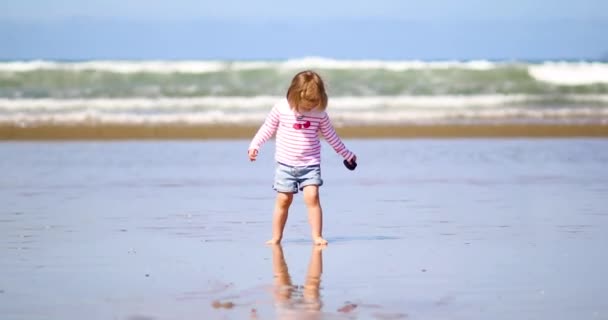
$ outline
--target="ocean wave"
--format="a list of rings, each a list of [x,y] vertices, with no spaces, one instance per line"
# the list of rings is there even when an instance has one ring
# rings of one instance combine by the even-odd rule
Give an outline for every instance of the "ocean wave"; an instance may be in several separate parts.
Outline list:
[[[0,62],[0,98],[153,98],[176,97],[191,98],[221,96],[231,97],[238,96],[283,95],[295,71],[305,69],[317,69],[325,79],[330,95],[338,97],[359,96],[401,96],[492,95],[496,94],[527,95],[587,95],[608,94],[608,63],[592,62],[545,62],[541,63],[474,61],[392,61],[370,60],[339,60],[312,58],[277,61],[84,61],[80,62],[24,61]]]
[[[596,62],[580,62],[576,63],[568,62],[546,62],[539,65],[532,65],[528,67],[529,74],[536,80],[559,85],[577,86],[594,84],[599,83],[608,83],[608,64]]]
[[[352,70],[382,70],[397,71],[414,70],[437,69],[448,69],[452,68],[474,70],[488,70],[503,64],[484,60],[462,61],[453,60],[449,61],[424,61],[418,60],[396,61],[374,60],[339,60],[316,57],[308,57],[308,58],[289,60],[278,65],[278,67],[288,69],[306,69],[310,68],[315,69]]]
[[[574,108],[532,109],[513,108],[497,109],[482,109],[476,110],[458,108],[450,110],[405,110],[388,113],[382,113],[366,111],[349,112],[336,112],[332,114],[332,121],[336,126],[351,125],[405,124],[412,123],[418,124],[439,123],[455,123],[464,121],[482,123],[490,121],[494,123],[534,122],[541,123],[578,123],[582,122],[608,124],[608,108]],[[105,113],[96,110],[59,113],[44,113],[30,114],[24,113],[0,114],[0,123],[24,126],[43,124],[55,124],[70,125],[83,124],[87,125],[104,124],[148,125],[161,124],[186,124],[190,125],[205,124],[220,124],[261,125],[267,113],[262,112],[244,113],[230,113],[220,110],[200,112],[185,112],[166,114]]]
[[[431,123],[455,121],[496,121],[501,122],[524,121],[559,121],[564,122],[583,121],[606,123],[608,119],[608,95],[588,96],[571,96],[557,104],[553,97],[517,95],[494,95],[492,96],[438,96],[416,97],[412,96],[390,97],[345,97],[331,99],[328,110],[334,122],[340,125],[347,123],[372,124]],[[0,122],[25,125],[41,123],[80,124],[112,123],[121,124],[261,124],[274,103],[282,98],[278,96],[261,96],[256,98],[240,97],[223,97],[154,99],[0,99]]]
[[[27,111],[53,111],[81,109],[100,110],[138,110],[142,112],[149,110],[162,110],[173,111],[185,109],[228,109],[239,111],[269,110],[278,101],[285,98],[278,96],[257,96],[255,97],[206,97],[184,98],[109,98],[87,99],[0,99],[0,112]],[[589,105],[608,106],[608,95],[567,95],[563,96],[543,95],[448,95],[444,96],[372,96],[360,97],[356,96],[329,98],[329,110],[354,110],[367,109],[382,112],[383,110],[413,108],[464,108],[518,106],[546,106],[565,105],[582,106]]]
[[[0,63],[0,72],[28,72],[44,70],[75,72],[90,71],[108,72],[129,74],[132,73],[157,73],[161,74],[174,73],[202,73],[222,71],[226,68],[227,63],[219,61],[108,61],[99,60],[95,61],[69,62],[61,62],[38,60],[33,61],[16,61]]]
[[[483,60],[469,61],[433,61],[429,62],[417,60],[399,61],[369,60],[340,60],[317,57],[308,57],[300,59],[293,59],[281,61],[223,61],[219,60],[199,61],[136,61],[106,60],[71,62],[61,62],[40,60],[28,61],[12,61],[0,63],[0,72],[30,72],[40,70],[70,71],[74,72],[85,71],[93,71],[123,73],[157,73],[161,74],[176,73],[203,73],[223,71],[236,71],[262,69],[285,69],[289,70],[306,69],[352,70],[368,70],[372,69],[396,71],[430,69],[445,69],[454,68],[476,70],[487,70],[495,67],[498,63]]]

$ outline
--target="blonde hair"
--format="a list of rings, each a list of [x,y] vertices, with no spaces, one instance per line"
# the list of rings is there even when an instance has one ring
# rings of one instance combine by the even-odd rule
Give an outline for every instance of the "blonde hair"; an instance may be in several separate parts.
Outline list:
[[[294,76],[286,95],[290,107],[297,112],[300,112],[300,108],[303,102],[307,102],[315,105],[319,110],[323,111],[327,108],[328,98],[325,89],[324,83],[321,77],[316,72],[309,70],[300,72]]]

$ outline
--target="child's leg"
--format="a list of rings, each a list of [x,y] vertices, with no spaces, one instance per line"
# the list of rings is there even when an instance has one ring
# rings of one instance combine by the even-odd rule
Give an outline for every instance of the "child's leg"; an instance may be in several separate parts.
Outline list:
[[[322,209],[320,204],[319,193],[319,186],[315,185],[308,185],[303,188],[304,197],[304,201],[307,207],[308,211],[309,222],[311,226],[311,232],[312,238],[314,243],[318,245],[323,245],[328,243],[322,236]]]
[[[288,214],[288,210],[292,202],[293,198],[293,193],[277,192],[275,207],[273,215],[272,229],[273,237],[265,243],[270,244],[276,244],[280,243],[283,235],[283,231],[287,220]]]

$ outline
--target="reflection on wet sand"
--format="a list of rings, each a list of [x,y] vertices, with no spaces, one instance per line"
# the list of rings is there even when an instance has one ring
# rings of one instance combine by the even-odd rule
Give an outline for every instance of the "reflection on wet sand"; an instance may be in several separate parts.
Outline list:
[[[305,282],[303,286],[294,284],[290,275],[287,264],[284,257],[282,245],[272,245],[272,254],[273,270],[275,282],[274,287],[274,295],[275,303],[278,319],[292,319],[295,317],[300,318],[313,319],[320,318],[323,304],[321,300],[320,291],[321,276],[323,267],[322,252],[325,246],[312,246],[312,250]]]

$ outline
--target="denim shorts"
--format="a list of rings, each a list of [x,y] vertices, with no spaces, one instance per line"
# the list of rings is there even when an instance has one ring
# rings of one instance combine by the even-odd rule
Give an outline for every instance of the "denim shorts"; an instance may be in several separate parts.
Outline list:
[[[304,187],[310,185],[315,185],[319,186],[323,185],[323,181],[321,178],[321,170],[320,165],[316,165],[296,167],[287,165],[281,163],[277,163],[274,180],[273,189],[279,192],[292,193],[298,193],[298,190],[303,190]]]

